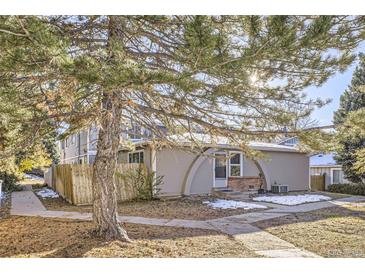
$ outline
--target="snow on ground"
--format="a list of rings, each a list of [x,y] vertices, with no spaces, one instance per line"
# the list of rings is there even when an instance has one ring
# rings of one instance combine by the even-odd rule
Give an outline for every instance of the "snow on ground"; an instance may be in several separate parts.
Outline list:
[[[321,195],[317,195],[305,194],[303,195],[293,195],[273,196],[265,196],[253,198],[254,201],[265,202],[269,202],[277,204],[286,205],[297,205],[305,203],[314,202],[324,201],[331,200],[331,198],[327,196]]]
[[[44,178],[31,174],[24,174],[24,178],[26,179],[33,180],[43,180]]]
[[[51,189],[47,188],[42,188],[42,190],[38,191],[37,194],[38,195],[43,198],[58,198],[59,196],[59,194],[55,192]]]
[[[250,209],[263,208],[261,209],[268,208],[265,206],[252,203],[243,202],[231,200],[217,199],[217,200],[210,202],[212,201],[203,201],[203,204],[205,204],[213,208],[218,209],[238,209],[236,208]]]

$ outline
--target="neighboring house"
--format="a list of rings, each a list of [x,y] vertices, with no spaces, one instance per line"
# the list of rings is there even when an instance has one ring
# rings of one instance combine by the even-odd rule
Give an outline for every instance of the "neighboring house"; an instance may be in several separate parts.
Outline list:
[[[163,147],[156,150],[152,141],[144,140],[136,143],[136,150],[132,152],[120,150],[118,158],[119,163],[144,163],[149,170],[156,172],[156,176],[163,176],[163,183],[160,192],[160,196],[173,196],[197,194],[210,194],[214,188],[222,188],[227,187],[235,190],[244,191],[256,190],[262,187],[270,191],[273,185],[287,186],[288,191],[309,190],[309,157],[295,148],[276,144],[254,142],[250,144],[251,148],[262,152],[265,158],[257,161],[258,165],[253,161],[247,158],[240,150],[238,146],[228,145],[226,138],[222,138],[212,147],[209,139],[202,134],[195,134],[203,144],[205,151],[204,155],[189,151],[190,142],[180,140],[180,148]],[[263,172],[266,179],[267,185],[262,185],[263,181],[260,177],[260,172]]]
[[[74,134],[72,134],[63,139],[58,141],[57,144],[60,154],[60,163],[63,164],[84,164],[82,163],[91,164],[94,162],[97,150],[98,129],[93,126],[88,129],[86,129]],[[143,139],[150,138],[152,136],[151,132],[146,129],[134,124],[132,124],[129,128],[124,130],[121,134],[123,139],[127,139],[133,142],[139,141]],[[165,134],[166,130],[163,126],[160,126],[159,130]]]
[[[66,138],[58,141],[57,144],[59,149],[60,155],[60,164],[92,164],[94,161],[96,153],[96,147],[98,135],[98,131],[94,126],[86,130],[83,130],[78,133],[67,136]]]
[[[333,184],[346,183],[350,182],[344,177],[344,173],[341,165],[338,165],[334,159],[334,153],[328,154],[318,154],[310,157],[310,171],[311,175],[325,175],[325,186],[326,188],[330,185]]]
[[[334,153],[327,154],[319,153],[321,154],[312,155],[310,158],[310,175],[325,175],[325,189],[331,184],[344,183],[349,183],[349,181],[344,177],[344,173],[341,165],[338,165],[334,159]],[[284,145],[293,147],[299,143],[299,137],[293,137],[287,138],[278,143],[281,145]]]

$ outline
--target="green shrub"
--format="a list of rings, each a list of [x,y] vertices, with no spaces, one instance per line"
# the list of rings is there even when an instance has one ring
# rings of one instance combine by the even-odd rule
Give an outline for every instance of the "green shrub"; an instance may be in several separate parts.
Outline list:
[[[123,179],[126,185],[136,193],[136,200],[152,200],[160,191],[160,186],[163,181],[163,176],[156,176],[156,172],[149,172],[142,166],[138,167],[140,168],[135,169],[131,169],[127,171],[122,174],[117,171],[116,175]]]
[[[365,195],[365,183],[351,183],[347,184],[333,184],[329,186],[328,187],[328,191],[331,192],[347,194],[358,195]]]
[[[22,188],[23,187],[18,184],[17,183],[18,179],[16,175],[12,174],[4,173],[6,172],[1,172],[0,175],[0,180],[2,180],[2,191],[6,192],[19,191],[22,189]]]

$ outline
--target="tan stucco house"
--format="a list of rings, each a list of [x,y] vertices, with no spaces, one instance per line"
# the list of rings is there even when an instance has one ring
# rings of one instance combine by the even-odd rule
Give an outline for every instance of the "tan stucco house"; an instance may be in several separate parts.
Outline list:
[[[164,147],[157,149],[151,141],[143,140],[136,143],[136,151],[120,150],[118,161],[122,163],[144,163],[149,170],[156,172],[157,176],[163,176],[163,183],[160,192],[160,196],[173,196],[203,194],[210,194],[214,188],[228,188],[239,191],[255,191],[261,187],[270,192],[273,185],[283,186],[289,191],[300,191],[309,189],[309,156],[293,147],[269,143],[254,142],[250,144],[251,148],[262,152],[264,157],[256,162],[246,157],[239,147],[228,145],[223,138],[212,147],[208,141],[205,145],[203,154],[185,149],[182,145],[178,148]],[[263,173],[266,183],[265,183],[259,173]],[[188,141],[185,146],[189,146]]]
[[[308,155],[300,151],[296,147],[271,143],[254,142],[250,143],[250,147],[261,152],[264,157],[256,161],[250,159],[236,146],[230,145],[226,138],[221,137],[213,142],[201,134],[194,134],[204,149],[204,153],[188,149],[192,144],[184,138],[174,137],[179,144],[179,148],[173,148],[165,146],[161,146],[157,149],[153,142],[147,139],[132,139],[135,144],[136,149],[132,151],[121,149],[118,156],[118,163],[144,163],[150,171],[155,171],[157,176],[163,176],[163,183],[159,192],[159,196],[174,196],[200,194],[211,194],[213,189],[226,188],[237,191],[249,192],[256,191],[261,188],[271,192],[273,185],[282,186],[284,190],[291,191],[309,190],[309,159]],[[96,144],[98,132],[94,127],[69,136],[58,143],[61,156],[61,164],[93,164],[97,149]]]

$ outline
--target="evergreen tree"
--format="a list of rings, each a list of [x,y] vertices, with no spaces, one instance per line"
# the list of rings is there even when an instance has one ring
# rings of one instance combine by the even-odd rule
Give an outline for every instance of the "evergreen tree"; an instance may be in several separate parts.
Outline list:
[[[336,72],[345,70],[355,58],[352,52],[363,39],[365,21],[363,17],[331,16],[75,16],[23,17],[0,17],[0,43],[4,49],[0,53],[0,89],[11,94],[25,107],[31,106],[35,114],[31,119],[36,125],[47,126],[42,120],[52,119],[54,124],[67,123],[69,133],[96,122],[99,127],[98,150],[93,168],[94,220],[97,232],[109,239],[128,239],[126,232],[117,222],[117,200],[113,181],[121,129],[127,126],[130,120],[162,137],[161,124],[167,127],[171,134],[192,133],[198,130],[211,136],[212,140],[221,135],[227,136],[231,143],[238,144],[249,154],[248,141],[272,137],[282,133],[282,127],[287,126],[288,134],[311,133],[297,127],[296,119],[308,117],[314,108],[323,105],[323,101],[306,99],[301,92],[303,88],[312,85],[320,85]],[[158,141],[171,146],[180,145],[176,138],[165,138]],[[199,141],[189,134],[189,139],[199,148]]]
[[[348,88],[340,98],[340,108],[335,112],[334,119],[335,125],[338,125],[338,135],[339,144],[336,156],[336,162],[342,166],[346,177],[351,181],[357,183],[363,181],[365,178],[365,172],[359,172],[356,170],[364,170],[360,168],[355,169],[355,165],[357,158],[361,158],[361,152],[365,147],[365,134],[363,134],[363,129],[365,122],[364,114],[365,106],[365,93],[363,89],[365,85],[365,57],[362,53],[359,57],[360,61],[354,72],[352,80]]]
[[[31,106],[27,107],[22,106],[15,96],[4,90],[0,89],[0,173],[3,174],[13,175],[18,178],[22,176],[24,171],[28,171],[34,168],[41,168],[50,165],[50,150],[55,147],[54,140],[49,137],[53,135],[50,127],[43,127],[32,123],[35,116]],[[46,143],[49,144],[49,149],[46,149]]]

